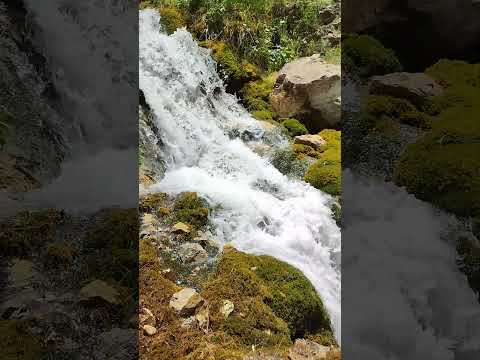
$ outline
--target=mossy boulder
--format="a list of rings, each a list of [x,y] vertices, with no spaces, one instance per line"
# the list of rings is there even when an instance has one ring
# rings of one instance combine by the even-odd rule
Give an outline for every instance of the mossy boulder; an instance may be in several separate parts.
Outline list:
[[[349,74],[354,75],[364,80],[374,75],[385,75],[383,74],[398,72],[402,70],[402,66],[393,50],[386,48],[376,39],[368,35],[350,35],[342,42],[342,63],[343,67]]]
[[[225,42],[219,41],[208,40],[200,43],[201,46],[211,49],[213,59],[217,62],[219,75],[225,80],[227,92],[236,93],[240,91],[245,84],[259,78],[259,69],[254,65],[241,59],[229,45]]]
[[[446,87],[444,93],[432,101],[438,105],[439,113],[432,117],[431,128],[419,141],[408,146],[406,150],[397,162],[394,171],[394,181],[401,186],[405,186],[408,191],[414,194],[419,198],[460,215],[475,215],[480,214],[480,159],[478,155],[480,151],[480,129],[478,115],[480,108],[480,76],[479,65],[473,65],[462,62],[443,60],[426,70]]]
[[[142,212],[155,212],[159,209],[163,207],[164,207],[167,198],[167,194],[163,193],[150,193],[144,195],[140,197],[139,204],[139,211]]]
[[[194,226],[198,228],[206,226],[208,224],[209,208],[208,204],[206,200],[198,196],[198,194],[194,192],[187,192],[180,194],[174,202],[172,215],[174,219],[174,221],[179,222],[187,223]]]
[[[304,154],[298,153],[293,150],[295,149],[287,148],[278,150],[273,153],[270,161],[273,166],[283,174],[289,176],[297,178],[302,178],[304,175],[308,167],[308,162],[304,158]]]
[[[283,262],[268,256],[256,256],[243,253],[227,246],[219,263],[213,277],[206,286],[202,295],[210,304],[212,313],[217,315],[212,316],[212,327],[222,329],[229,334],[238,338],[246,344],[256,343],[265,345],[284,344],[290,343],[290,339],[301,337],[309,333],[320,333],[331,331],[330,321],[322,302],[312,285],[299,270]],[[235,305],[235,311],[226,320],[218,312],[224,300],[231,300]]]
[[[299,121],[295,119],[291,118],[288,118],[284,119],[280,119],[279,121],[283,127],[287,130],[288,134],[293,137],[301,135],[307,134],[308,132],[307,128]]]
[[[305,173],[304,180],[316,188],[325,192],[331,195],[340,195],[341,191],[341,132],[336,130],[326,129],[318,134],[327,141],[320,151],[317,161],[310,166]]]
[[[161,23],[168,34],[172,34],[174,32],[179,28],[186,27],[187,23],[185,18],[178,8],[174,7],[161,7],[159,11],[161,18]]]

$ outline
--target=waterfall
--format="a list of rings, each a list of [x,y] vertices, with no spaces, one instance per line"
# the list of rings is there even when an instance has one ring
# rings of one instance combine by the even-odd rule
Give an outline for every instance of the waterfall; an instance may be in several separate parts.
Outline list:
[[[275,169],[269,162],[252,151],[248,145],[265,142],[265,132],[260,123],[253,119],[232,95],[225,93],[221,79],[217,75],[215,65],[207,50],[200,48],[185,29],[180,29],[168,37],[162,30],[159,15],[155,10],[148,9],[140,12],[139,44],[140,48],[140,87],[151,110],[163,144],[162,156],[166,164],[166,175],[160,182],[152,186],[153,191],[159,191],[175,194],[185,191],[195,191],[219,209],[212,213],[211,221],[215,225],[218,238],[222,243],[230,243],[238,249],[249,253],[271,255],[300,269],[313,284],[321,297],[331,318],[336,337],[340,341],[340,250],[341,246],[340,231],[331,217],[331,197],[298,180],[288,178]],[[249,135],[247,142],[231,136],[232,130]],[[277,146],[285,145],[285,140],[278,136]]]

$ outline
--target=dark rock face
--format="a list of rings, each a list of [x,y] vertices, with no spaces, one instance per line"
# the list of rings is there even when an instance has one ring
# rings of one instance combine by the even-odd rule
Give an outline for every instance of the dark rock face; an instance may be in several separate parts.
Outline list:
[[[465,0],[451,1],[447,0],[431,1],[413,0],[400,2],[393,0],[372,0],[360,2],[352,0],[345,0],[342,5],[342,24],[344,33],[368,33],[372,34],[389,47],[394,49],[407,70],[422,70],[440,58],[453,58],[473,61],[477,61],[480,57],[480,3],[472,0]]]
[[[8,117],[6,140],[2,149],[15,162],[14,167],[27,176],[41,182],[58,174],[60,163],[64,158],[66,151],[60,130],[60,120],[52,106],[55,96],[55,91],[50,80],[50,74],[46,66],[46,59],[34,49],[31,40],[31,33],[27,13],[20,1],[12,1],[7,4],[0,4],[0,46],[2,50],[0,54],[0,87],[1,111]]]

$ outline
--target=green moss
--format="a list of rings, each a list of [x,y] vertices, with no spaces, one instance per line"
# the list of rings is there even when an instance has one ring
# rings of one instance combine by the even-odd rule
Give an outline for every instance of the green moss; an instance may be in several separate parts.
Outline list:
[[[23,212],[5,220],[0,225],[0,247],[1,253],[7,256],[26,256],[36,249],[54,240],[57,231],[57,227],[65,216],[62,212],[54,210],[37,212]]]
[[[183,15],[178,8],[174,7],[161,7],[159,11],[161,18],[161,23],[164,27],[168,34],[172,34],[174,32],[179,28],[186,27],[186,20]]]
[[[309,167],[305,175],[305,181],[309,183],[316,188],[325,192],[331,195],[339,195],[341,191],[341,166],[339,162],[331,162],[323,160],[318,160],[313,164]]]
[[[259,71],[255,66],[248,62],[242,60],[226,42],[207,40],[200,43],[200,45],[208,48],[212,50],[212,57],[217,62],[219,69],[219,73],[224,77],[227,82],[227,88],[229,83],[235,83],[235,87],[239,89],[247,82],[255,80],[259,78]]]
[[[160,208],[164,206],[167,196],[165,193],[148,193],[150,194],[143,195],[139,200],[139,211],[142,212],[154,212]]]
[[[301,144],[292,144],[292,150],[295,154],[299,155],[301,154],[315,158],[317,158],[320,156],[320,152],[316,151],[313,147],[307,145]]]
[[[309,133],[307,129],[302,123],[295,119],[289,119],[280,119],[279,121],[282,125],[284,127],[287,129],[289,135],[293,137],[306,134]]]
[[[384,47],[378,40],[368,35],[350,35],[343,41],[342,48],[342,60],[345,70],[362,79],[366,79],[374,75],[381,75],[389,73],[401,71],[402,67],[398,59],[393,51]]]
[[[267,110],[262,110],[258,111],[254,111],[250,114],[256,119],[262,121],[271,122],[269,123],[274,122],[275,115],[273,111]]]
[[[471,65],[461,62],[443,60],[426,70],[447,87],[443,94],[436,98],[434,102],[443,104],[436,115],[432,116],[430,123],[431,128],[424,137],[409,146],[397,162],[394,171],[394,179],[396,183],[407,188],[407,190],[423,200],[429,201],[438,206],[461,215],[480,214],[480,160],[478,156],[480,149],[480,130],[478,116],[480,109],[480,87],[478,65]]]
[[[302,154],[296,154],[292,149],[288,148],[286,149],[281,149],[275,152],[272,156],[271,161],[272,165],[276,168],[283,174],[289,176],[295,177],[302,178],[308,166],[307,162],[302,158]]]
[[[14,320],[2,320],[0,323],[0,347],[2,350],[2,359],[9,360],[16,360],[20,359],[29,360],[35,360],[41,358],[42,354],[42,346],[40,341],[37,336],[30,332],[28,323],[24,321]]]
[[[86,234],[83,240],[84,245],[83,252],[87,269],[85,271],[95,277],[101,276],[102,280],[116,282],[122,286],[127,286],[131,289],[136,289],[138,280],[138,238],[139,230],[137,209],[114,209],[105,212],[103,215],[96,219],[94,223]]]
[[[214,314],[223,299],[231,300],[235,306],[235,310],[226,321],[220,317],[212,316],[213,327],[219,326],[230,335],[237,337],[245,344],[258,344],[269,345],[282,344],[287,345],[291,339],[302,336],[307,333],[323,333],[331,330],[329,318],[320,299],[311,284],[300,271],[285,263],[268,256],[254,256],[237,251],[231,247],[227,247],[218,265],[215,275],[207,285],[202,295],[210,302]]]
[[[265,111],[274,112],[269,102],[269,98],[270,94],[273,90],[275,83],[277,75],[276,73],[272,73],[258,80],[249,82],[245,84],[240,93],[245,104],[247,108],[251,111]],[[274,117],[272,114],[272,118]]]
[[[324,147],[320,149],[322,151],[319,156],[317,161],[310,166],[305,173],[304,180],[316,188],[332,195],[339,195],[341,191],[341,132],[336,130],[326,129],[319,133],[326,141],[326,143]]]
[[[174,221],[187,223],[196,227],[202,227],[208,225],[208,220],[209,210],[208,203],[194,192],[187,192],[179,195],[174,204],[173,213]]]

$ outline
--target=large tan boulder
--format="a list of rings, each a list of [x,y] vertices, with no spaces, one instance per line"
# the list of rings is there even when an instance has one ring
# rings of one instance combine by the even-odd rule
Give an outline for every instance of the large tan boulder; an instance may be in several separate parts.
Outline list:
[[[432,77],[424,73],[415,73],[399,72],[385,75],[372,77],[370,83],[369,92],[372,94],[388,95],[406,99],[417,105],[421,105],[427,100],[442,93],[443,89]]]
[[[338,127],[341,119],[341,69],[340,65],[329,64],[323,61],[319,55],[314,55],[297,59],[285,65],[280,71],[273,91],[270,97],[271,104],[280,118],[300,118],[307,126],[311,132],[319,131],[325,128]]]

